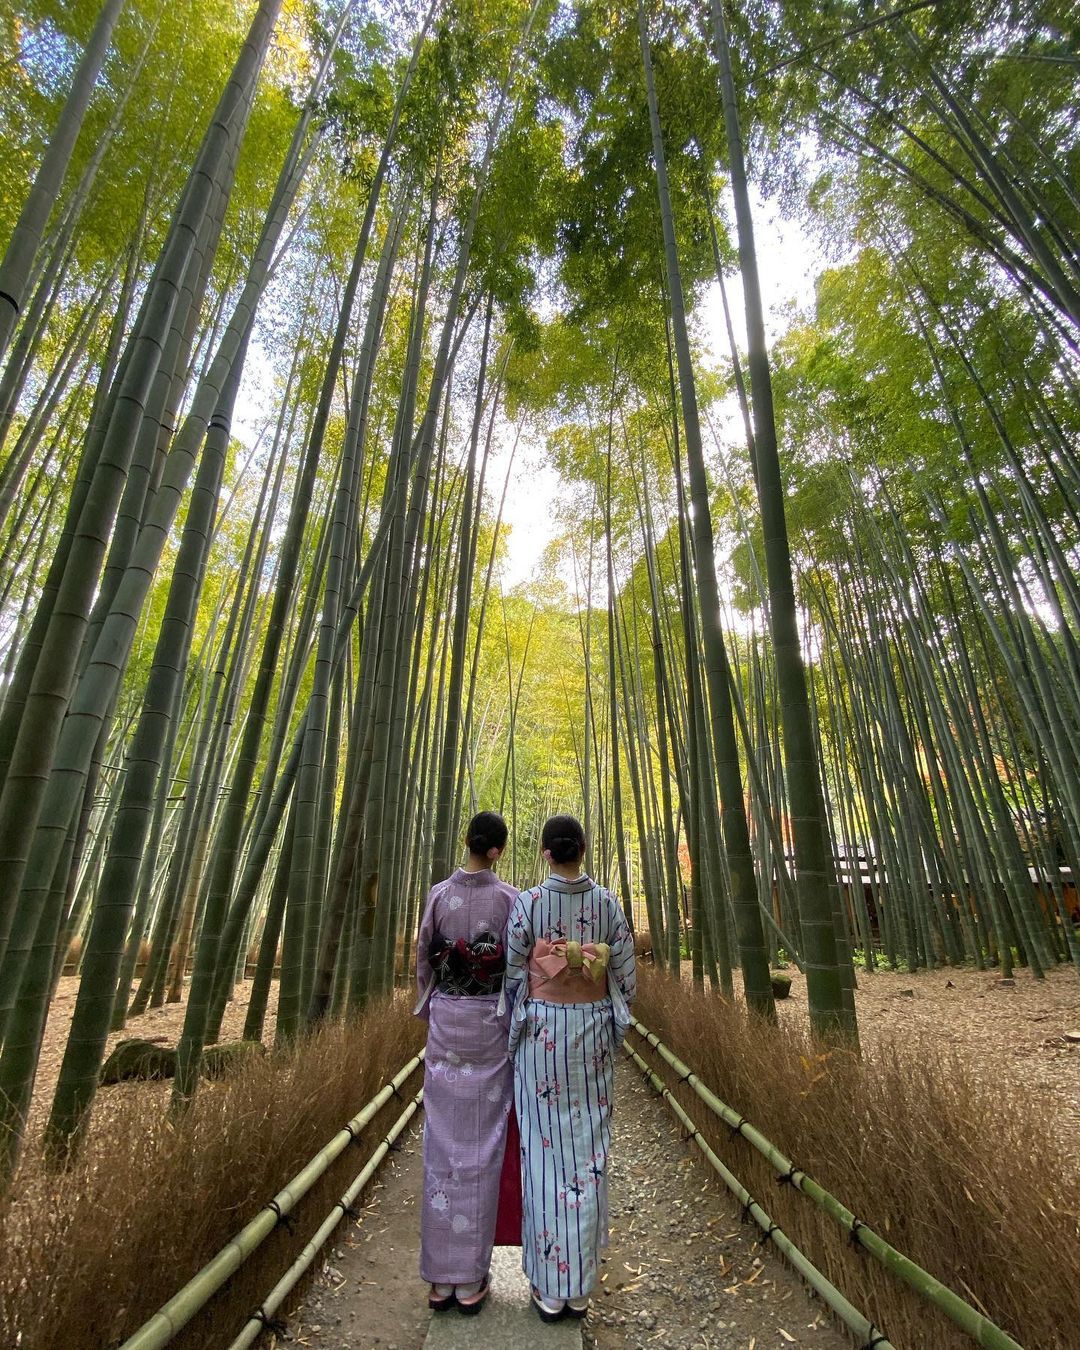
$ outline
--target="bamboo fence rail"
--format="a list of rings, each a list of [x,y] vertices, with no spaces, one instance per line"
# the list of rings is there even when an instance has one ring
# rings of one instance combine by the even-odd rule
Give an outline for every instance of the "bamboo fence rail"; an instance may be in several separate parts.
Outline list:
[[[263,1242],[376,1115],[421,1064],[425,1051],[421,1051],[355,1116],[213,1258],[121,1346],[119,1350],[160,1350],[169,1343]],[[335,1205],[328,1228],[325,1222],[316,1235],[309,1256],[307,1246],[298,1261],[305,1260],[301,1268],[291,1267],[266,1300],[262,1311],[279,1294],[274,1307],[278,1306],[339,1220],[344,1210]],[[416,1111],[423,1093],[413,1099],[366,1166],[350,1190],[353,1200],[385,1155],[391,1141]],[[241,1337],[235,1344],[251,1344]]]
[[[693,1121],[673,1096],[663,1081],[637,1053],[627,1045],[623,1048],[655,1090],[661,1095],[714,1169],[768,1238],[831,1309],[853,1333],[863,1347],[872,1347],[876,1350],[894,1350],[891,1344],[868,1318],[863,1314],[813,1265],[713,1151],[697,1129]]]
[[[639,1021],[632,1022],[633,1030],[652,1048],[715,1115],[750,1143],[781,1176],[838,1222],[851,1239],[989,1350],[1022,1350],[1018,1343],[931,1275],[888,1244],[774,1146],[759,1130],[707,1088],[692,1070]],[[377,1095],[208,1263],[123,1345],[119,1350],[161,1350],[197,1314],[313,1186],[421,1064],[424,1051],[419,1052]],[[889,1341],[806,1257],[708,1145],[695,1124],[660,1077],[629,1044],[625,1052],[667,1104],[713,1168],[773,1244],[863,1344],[879,1350],[893,1350]],[[412,1099],[326,1218],[230,1345],[230,1350],[243,1350],[258,1338],[367,1184],[398,1137],[422,1105],[422,1088]]]
[[[322,1224],[255,1312],[249,1318],[239,1336],[231,1344],[228,1350],[243,1350],[254,1343],[265,1328],[271,1325],[274,1314],[311,1264],[344,1216],[351,1213],[353,1204],[376,1171],[393,1144],[422,1105],[423,1091],[422,1087],[408,1104],[355,1179],[331,1209]]]
[[[655,1050],[679,1077],[717,1117],[747,1141],[764,1157],[783,1179],[809,1198],[845,1229],[851,1241],[871,1255],[894,1275],[909,1285],[919,1296],[939,1309],[986,1350],[1023,1350],[1018,1342],[929,1273],[906,1257],[860,1220],[829,1192],[799,1168],[746,1119],[709,1090],[693,1072],[641,1023],[635,1020],[632,1024],[634,1031]],[[702,1148],[706,1147],[692,1124],[665,1086],[662,1093]],[[645,1064],[633,1052],[628,1051],[640,1065]]]

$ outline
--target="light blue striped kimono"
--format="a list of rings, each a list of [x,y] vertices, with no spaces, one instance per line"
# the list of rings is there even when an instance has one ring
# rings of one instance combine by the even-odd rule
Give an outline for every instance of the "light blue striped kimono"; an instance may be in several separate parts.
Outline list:
[[[551,876],[538,887],[521,892],[512,906],[508,922],[506,989],[513,1007],[509,1044],[515,1067],[515,1099],[521,1138],[523,1195],[523,1271],[542,1296],[561,1299],[586,1296],[598,1281],[599,1250],[608,1243],[607,1167],[610,1143],[614,1056],[630,1019],[628,1004],[635,994],[635,961],[632,935],[616,897],[586,876],[573,881]],[[608,997],[592,1003],[557,1003],[529,997],[526,966],[533,944],[541,938],[553,943],[564,939],[609,944]]]

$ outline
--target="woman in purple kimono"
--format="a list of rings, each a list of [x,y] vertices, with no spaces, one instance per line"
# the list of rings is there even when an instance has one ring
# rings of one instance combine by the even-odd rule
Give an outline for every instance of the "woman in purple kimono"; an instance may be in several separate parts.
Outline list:
[[[430,1284],[429,1307],[443,1312],[456,1304],[463,1313],[477,1313],[486,1299],[513,1089],[512,1067],[506,1053],[509,1022],[502,996],[505,928],[516,890],[496,877],[492,869],[507,843],[507,826],[499,814],[482,811],[470,821],[467,832],[468,862],[429,892],[417,940],[418,1015],[429,1020],[424,1079],[423,1189],[421,1209],[421,1277]]]

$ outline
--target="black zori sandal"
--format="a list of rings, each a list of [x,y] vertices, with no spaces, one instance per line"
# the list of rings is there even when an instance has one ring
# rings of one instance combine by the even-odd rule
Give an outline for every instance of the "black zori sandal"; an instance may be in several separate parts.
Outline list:
[[[459,1311],[465,1315],[475,1315],[479,1313],[485,1302],[490,1292],[490,1275],[486,1273],[480,1288],[476,1294],[468,1296],[464,1299],[458,1297],[457,1302]]]
[[[447,1311],[455,1305],[456,1299],[454,1291],[445,1296],[441,1296],[435,1293],[434,1285],[429,1287],[428,1307],[433,1312],[443,1312]]]
[[[586,1299],[580,1307],[576,1307],[573,1302],[568,1300],[564,1309],[564,1315],[571,1318],[580,1320],[586,1318],[589,1310],[589,1301]]]
[[[563,1319],[567,1310],[567,1306],[564,1300],[547,1300],[533,1287],[531,1291],[531,1301],[542,1321],[546,1323],[554,1323]],[[554,1306],[557,1302],[558,1307]]]

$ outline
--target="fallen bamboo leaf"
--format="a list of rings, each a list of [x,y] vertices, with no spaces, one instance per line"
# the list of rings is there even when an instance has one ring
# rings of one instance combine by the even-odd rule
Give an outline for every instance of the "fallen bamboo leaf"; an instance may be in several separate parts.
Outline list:
[[[789,1343],[795,1343],[795,1338],[783,1328],[779,1328],[780,1333]]]

